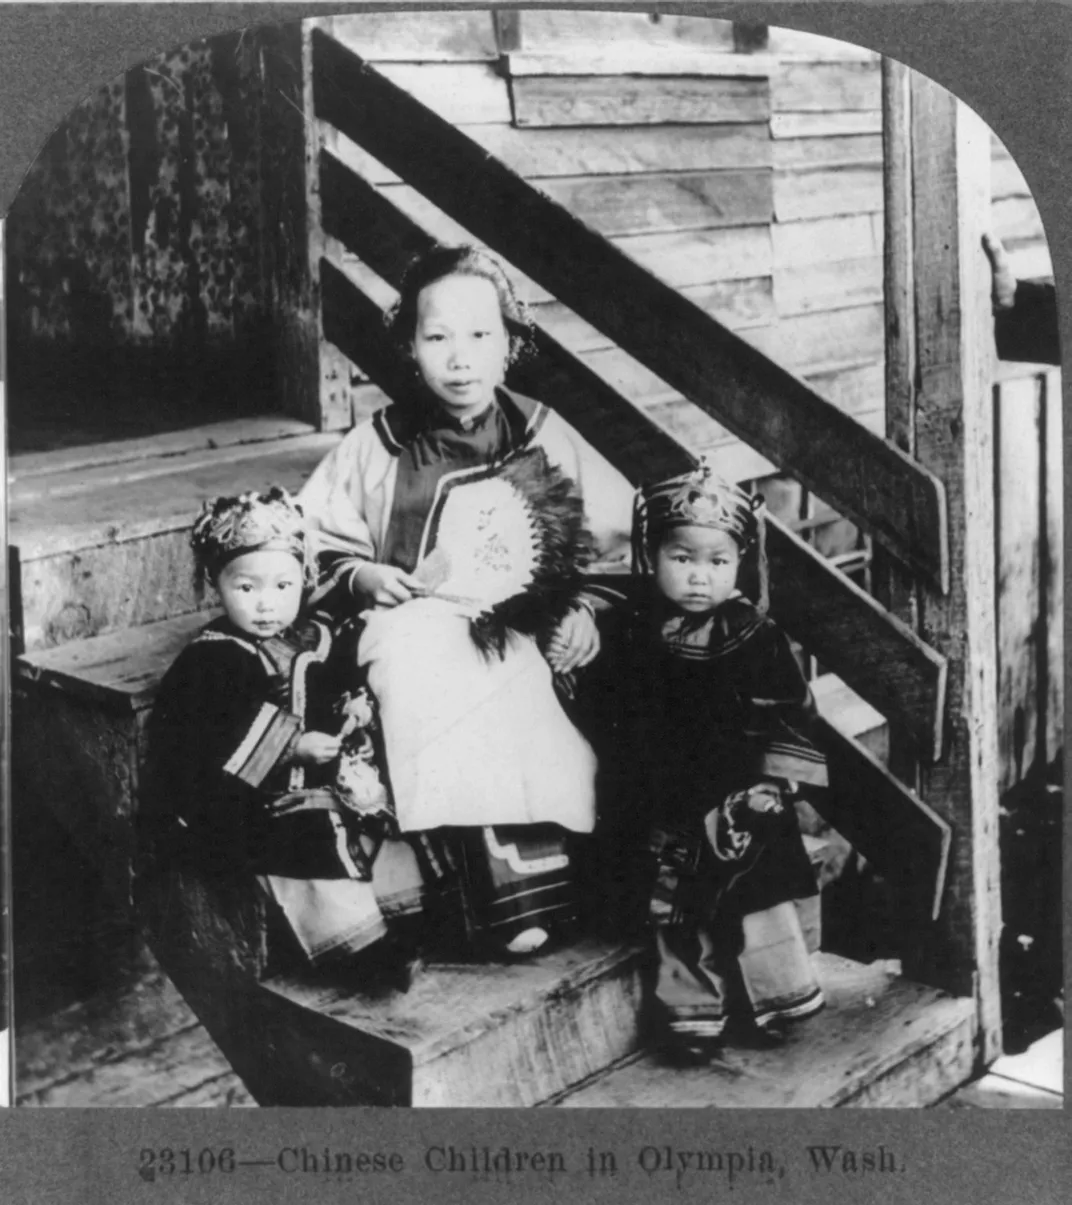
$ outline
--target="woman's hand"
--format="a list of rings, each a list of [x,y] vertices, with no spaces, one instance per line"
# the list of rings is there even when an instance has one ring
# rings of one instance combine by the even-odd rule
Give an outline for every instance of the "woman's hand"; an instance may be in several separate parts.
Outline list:
[[[293,760],[302,764],[325,765],[336,759],[341,751],[341,738],[314,731],[305,733],[297,740],[293,753]]]
[[[584,605],[576,605],[564,618],[550,642],[547,655],[548,662],[556,673],[565,674],[589,664],[600,651],[600,635],[592,612]]]
[[[368,562],[355,571],[353,579],[354,584],[377,605],[383,607],[394,607],[426,593],[425,587],[413,576],[394,566],[372,562]]]

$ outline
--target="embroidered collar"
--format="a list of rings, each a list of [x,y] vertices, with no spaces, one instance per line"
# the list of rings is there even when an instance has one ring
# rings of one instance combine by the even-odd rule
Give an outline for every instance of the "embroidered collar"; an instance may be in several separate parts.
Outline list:
[[[739,594],[706,615],[694,616],[664,605],[655,612],[657,638],[660,645],[673,655],[692,660],[708,660],[723,656],[739,648],[758,631],[765,620],[750,600]]]
[[[394,402],[374,415],[374,424],[389,451],[397,455],[421,436],[444,431],[466,436],[484,430],[497,414],[501,413],[509,431],[511,445],[516,448],[531,439],[540,424],[545,407],[533,399],[503,387],[498,387],[494,400],[481,415],[467,425],[454,418],[440,406],[428,389],[422,386],[405,399]]]

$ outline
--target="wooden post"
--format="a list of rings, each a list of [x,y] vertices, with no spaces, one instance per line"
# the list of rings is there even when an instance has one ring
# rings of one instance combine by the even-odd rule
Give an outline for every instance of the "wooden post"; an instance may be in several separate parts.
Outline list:
[[[285,414],[324,427],[320,399],[319,324],[318,282],[313,268],[319,259],[319,248],[310,245],[310,232],[320,229],[315,186],[319,146],[316,140],[311,104],[309,32],[305,22],[269,27],[259,32],[264,110],[262,121],[261,171],[266,273],[270,290],[272,326],[277,340],[275,351],[279,406]]]
[[[894,123],[887,135],[887,347],[891,436],[945,483],[950,547],[950,588],[944,595],[925,583],[914,593],[894,580],[894,600],[904,612],[918,607],[918,628],[927,642],[950,659],[943,753],[937,764],[920,766],[922,798],[954,828],[947,887],[939,922],[912,933],[903,957],[905,974],[962,994],[974,994],[978,1005],[978,1054],[987,1063],[1002,1051],[997,949],[1001,926],[998,838],[996,683],[994,659],[994,485],[992,383],[994,362],[989,270],[980,242],[989,220],[990,140],[985,124],[943,88],[916,73],[887,67],[886,108]]]
[[[884,198],[884,290],[887,332],[885,363],[886,437],[907,454],[915,456],[915,387],[914,374],[916,350],[913,294],[914,286],[912,242],[912,187],[910,117],[910,69],[895,60],[882,59]],[[878,600],[913,630],[918,630],[918,602],[915,575],[905,569],[877,543],[873,551],[873,589]],[[898,725],[891,725],[888,768],[905,784],[918,791],[918,754],[909,735]]]

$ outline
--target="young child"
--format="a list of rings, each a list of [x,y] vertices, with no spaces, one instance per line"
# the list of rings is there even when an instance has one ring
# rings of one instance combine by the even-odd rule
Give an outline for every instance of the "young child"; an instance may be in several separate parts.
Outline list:
[[[146,824],[156,843],[155,857],[187,859],[209,876],[245,875],[269,893],[300,949],[314,962],[356,954],[386,933],[381,903],[399,913],[419,906],[420,878],[412,852],[400,842],[391,842],[391,855],[377,859],[377,883],[371,882],[372,841],[384,836],[342,804],[335,785],[344,719],[338,703],[358,687],[353,657],[332,656],[332,636],[325,624],[300,616],[312,564],[301,510],[283,489],[208,501],[192,529],[192,542],[199,577],[215,587],[225,613],[195,636],[165,675],[152,715]]]
[[[343,617],[362,611],[366,622],[358,650],[379,708],[389,776],[401,832],[412,834],[433,873],[458,885],[470,936],[512,955],[526,955],[545,945],[554,923],[573,917],[577,904],[567,836],[591,832],[594,819],[594,757],[557,698],[551,672],[566,675],[595,657],[599,641],[593,612],[604,603],[595,590],[539,594],[529,601],[542,611],[542,624],[517,625],[506,616],[490,651],[476,640],[463,592],[441,583],[442,553],[471,545],[508,571],[513,551],[508,526],[497,525],[495,483],[527,477],[536,506],[566,504],[569,495],[579,496],[596,555],[627,557],[632,489],[549,407],[504,387],[505,372],[529,341],[530,329],[504,269],[488,252],[465,246],[433,248],[410,265],[390,321],[390,334],[413,370],[412,389],[352,431],[320,465],[300,495],[321,557],[321,604]],[[564,582],[574,570],[567,546],[561,568]]]
[[[825,761],[807,737],[814,703],[785,637],[767,616],[763,522],[753,498],[702,469],[639,491],[634,518],[634,564],[640,572],[640,602],[629,624],[606,642],[604,670],[614,684],[617,774],[610,803],[626,809],[628,816],[608,833],[609,839],[643,836],[652,891],[644,889],[657,952],[655,1003],[662,1039],[675,1059],[704,1062],[716,1047],[731,1016],[737,1016],[750,1039],[766,1045],[783,1039],[783,1023],[818,1012],[824,1001],[809,959],[817,918],[816,881],[798,829],[793,800],[800,788],[810,793],[827,785]],[[737,587],[746,572],[758,581],[754,604]]]

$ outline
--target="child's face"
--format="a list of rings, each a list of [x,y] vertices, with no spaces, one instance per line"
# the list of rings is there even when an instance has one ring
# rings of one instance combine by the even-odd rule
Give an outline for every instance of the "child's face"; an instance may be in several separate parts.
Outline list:
[[[239,630],[254,637],[265,638],[276,635],[291,625],[297,617],[302,597],[303,577],[300,562],[288,552],[261,550],[243,554],[228,563],[220,572],[216,585],[227,616]]]
[[[731,535],[724,531],[689,526],[674,528],[669,532],[658,550],[655,565],[655,584],[666,599],[688,612],[696,614],[712,610],[727,600],[734,591],[740,562],[740,549]]]
[[[509,342],[495,286],[484,277],[451,274],[422,289],[417,298],[417,319],[412,345],[412,352],[421,376],[443,406],[455,417],[465,419],[480,414],[492,401],[495,388],[503,382],[509,349]]]

